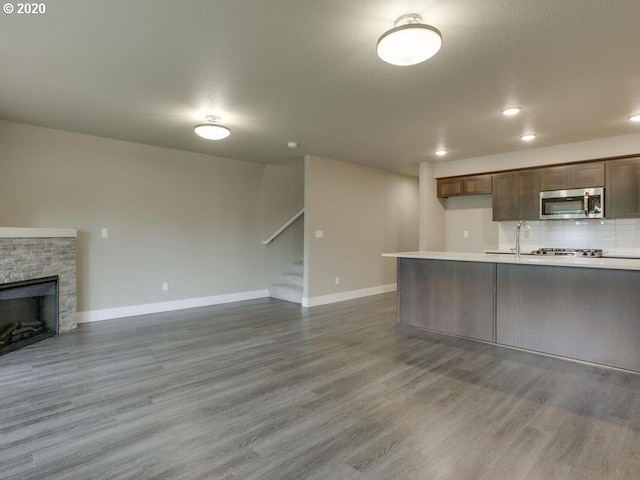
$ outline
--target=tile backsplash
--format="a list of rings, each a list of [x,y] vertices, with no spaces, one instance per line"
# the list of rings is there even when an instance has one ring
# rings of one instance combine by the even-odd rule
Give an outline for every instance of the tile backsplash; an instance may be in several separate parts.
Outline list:
[[[600,219],[586,219],[584,220],[564,220],[528,221],[529,229],[528,238],[521,229],[521,247],[523,251],[534,250],[541,247],[554,248],[599,248],[610,254],[633,255],[640,255],[640,219],[618,219],[614,220]],[[499,222],[499,250],[507,250],[515,247],[515,231],[518,222]]]

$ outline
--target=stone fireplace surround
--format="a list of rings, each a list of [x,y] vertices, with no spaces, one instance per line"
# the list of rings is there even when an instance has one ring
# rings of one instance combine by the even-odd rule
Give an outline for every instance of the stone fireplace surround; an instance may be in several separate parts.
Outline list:
[[[77,231],[72,229],[24,228],[12,228],[0,227],[0,284],[4,284],[53,276],[59,276],[59,307],[58,334],[74,329],[77,325],[76,310],[76,241]]]

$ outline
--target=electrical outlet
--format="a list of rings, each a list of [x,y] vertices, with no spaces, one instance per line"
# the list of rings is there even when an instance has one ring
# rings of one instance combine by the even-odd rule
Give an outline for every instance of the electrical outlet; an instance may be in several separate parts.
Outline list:
[[[168,291],[169,287],[169,286],[168,282],[163,282],[162,285],[162,290],[164,291]]]

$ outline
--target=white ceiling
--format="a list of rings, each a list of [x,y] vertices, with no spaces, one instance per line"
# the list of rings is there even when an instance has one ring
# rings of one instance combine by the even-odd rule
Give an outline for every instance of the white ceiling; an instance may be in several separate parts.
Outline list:
[[[432,152],[443,147],[451,151],[445,161],[640,132],[640,124],[629,123],[627,116],[640,112],[640,1],[634,0],[194,0],[45,0],[46,13],[39,15],[0,14],[0,119],[255,162],[274,162],[307,153],[412,174],[421,160],[439,161]],[[404,13],[417,13],[443,33],[443,47],[434,58],[413,67],[396,67],[384,63],[374,53],[378,37]],[[208,114],[219,115],[232,131],[231,137],[215,143],[198,138],[192,130]],[[514,103],[526,109],[513,119],[502,116],[499,110]],[[525,145],[518,136],[531,130],[539,137]],[[300,142],[297,151],[286,148],[289,141]]]

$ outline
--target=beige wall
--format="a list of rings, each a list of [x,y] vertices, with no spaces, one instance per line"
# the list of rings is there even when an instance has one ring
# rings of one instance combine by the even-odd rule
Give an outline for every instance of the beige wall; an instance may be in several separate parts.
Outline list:
[[[92,318],[127,315],[141,307],[244,292],[263,291],[303,255],[313,274],[306,275],[305,296],[317,297],[396,284],[394,260],[381,257],[381,252],[415,250],[418,245],[418,179],[370,168],[310,156],[269,166],[0,121],[0,226],[66,228],[78,229],[78,311]],[[307,213],[267,247],[261,242],[304,205]],[[322,228],[326,238],[317,240],[308,233]],[[102,228],[108,228],[109,238],[101,238]],[[169,282],[169,291],[162,292],[162,282]]]
[[[448,198],[445,202],[444,228],[445,232],[445,251],[481,253],[487,250],[497,249],[499,244],[499,223],[492,220],[492,195],[477,195],[479,196],[455,197]],[[464,237],[466,231],[468,236]]]
[[[418,184],[417,179],[376,169],[313,156],[305,158],[305,266],[306,272],[304,298],[311,298],[338,294],[396,283],[395,268],[395,259],[380,257],[381,253],[414,250],[418,248]],[[323,230],[324,238],[315,238],[315,230]],[[335,284],[335,277],[339,277],[340,284]]]
[[[258,206],[258,216],[261,220],[261,239],[265,240],[269,237],[304,206],[304,157],[265,166]],[[280,275],[288,271],[291,264],[302,260],[303,256],[304,234],[304,215],[299,218],[277,237],[272,243],[263,247],[264,255],[265,278],[268,285],[278,283]]]
[[[444,200],[437,198],[437,182],[434,177],[435,165],[426,161],[420,163],[419,169],[420,175],[420,179],[419,186],[420,190],[419,219],[419,249],[426,251],[444,251],[446,247],[445,214],[446,213]]]
[[[421,165],[420,175],[421,189],[425,190],[426,196],[421,198],[421,209],[429,211],[437,208],[436,192],[433,186],[436,178],[519,168],[531,167],[633,154],[640,154],[640,133],[541,148],[534,148],[500,154],[425,165]],[[503,227],[499,222],[492,222],[491,195],[447,199],[444,203],[444,212],[442,216],[432,214],[421,228],[421,233],[424,237],[431,231],[442,229],[445,233],[445,244],[442,250],[453,251],[481,252],[485,250],[508,247],[506,237],[511,237],[512,225],[507,221]],[[632,249],[625,235],[616,250],[627,252]],[[571,240],[562,239],[561,244],[548,245],[544,244],[534,246],[570,246]],[[590,248],[601,248],[602,242],[592,242]],[[465,239],[462,234],[465,230],[469,231],[469,238]],[[615,238],[608,243],[617,244]],[[623,227],[628,229],[630,224],[625,223]],[[635,234],[640,235],[640,230],[636,230]],[[441,250],[436,248],[425,248],[432,250]]]
[[[265,169],[263,165],[0,121],[0,226],[70,228],[78,230],[78,312],[258,290],[267,287],[264,264],[266,248],[261,244],[267,223],[258,210],[261,193],[269,198],[274,197],[261,189]],[[108,228],[109,238],[101,238],[101,228]],[[169,292],[162,292],[162,282],[169,282]],[[277,213],[271,212],[269,220],[275,220]]]
[[[521,168],[524,168],[570,162],[575,162],[623,155],[640,154],[640,133],[626,135],[573,143],[540,148],[532,148],[500,154],[450,161],[441,162],[434,164],[434,178]]]

